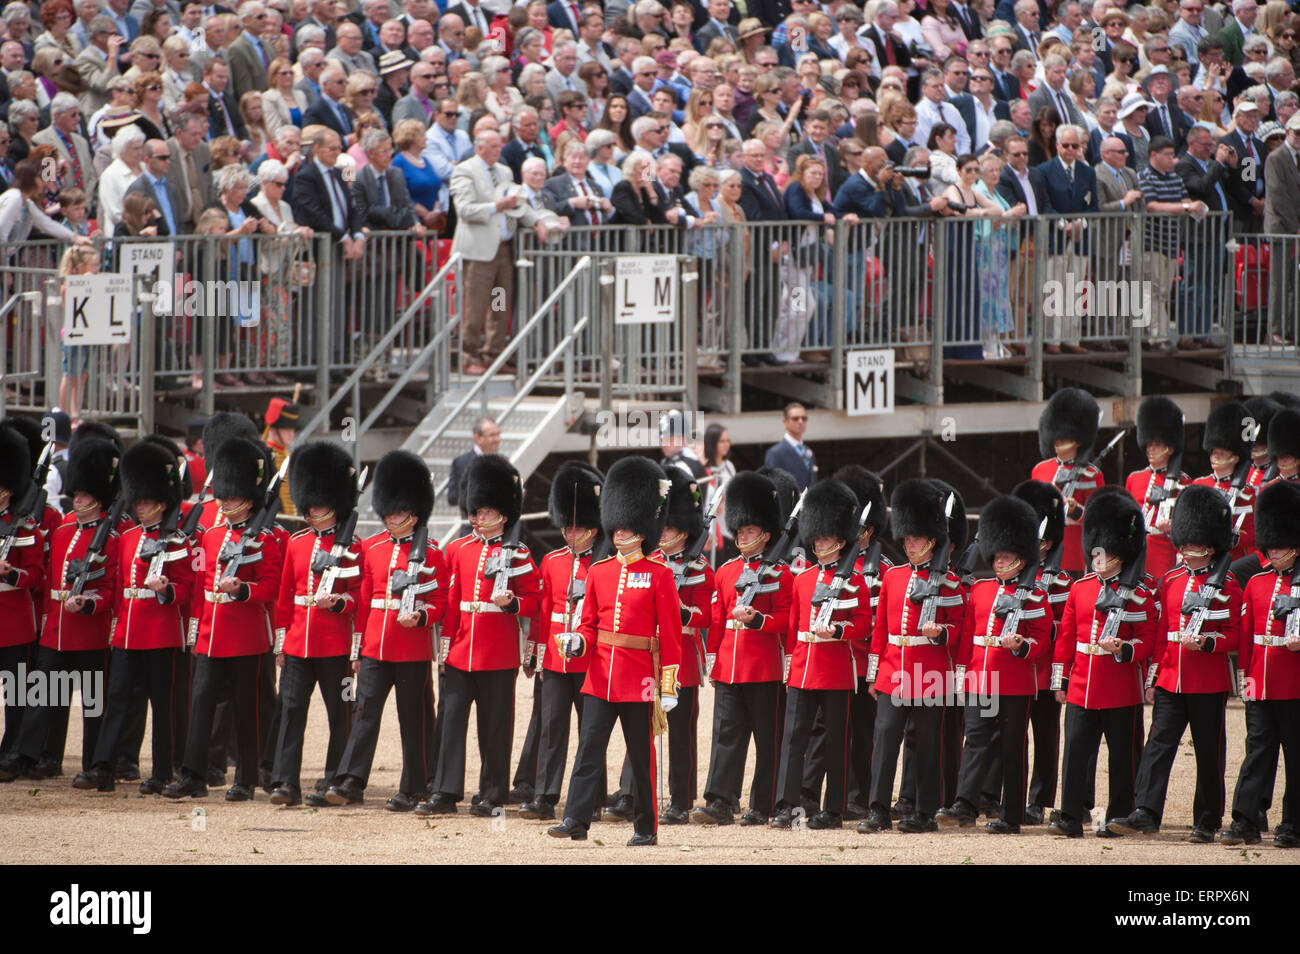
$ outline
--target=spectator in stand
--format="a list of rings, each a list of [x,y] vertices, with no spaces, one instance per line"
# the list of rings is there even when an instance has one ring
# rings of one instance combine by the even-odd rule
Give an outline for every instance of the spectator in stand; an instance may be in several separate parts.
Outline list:
[[[126,189],[126,197],[138,193],[147,195],[160,213],[156,223],[157,229],[156,234],[160,236],[175,236],[183,234],[178,211],[183,205],[182,186],[177,178],[169,176],[172,157],[166,142],[160,139],[149,139],[144,144],[144,172]]]
[[[1228,239],[1228,227],[1220,216],[1190,223],[1185,238],[1183,270],[1184,307],[1178,344],[1181,349],[1211,346],[1212,327],[1218,318],[1221,307],[1222,283],[1227,260],[1222,251]],[[1213,129],[1199,123],[1186,131],[1186,152],[1174,168],[1185,184],[1190,197],[1204,203],[1210,212],[1229,212],[1228,190],[1231,186],[1230,179],[1239,163],[1239,158],[1229,145],[1217,142]]]
[[[277,228],[260,215],[255,207],[245,202],[254,179],[242,166],[236,163],[222,168],[215,177],[218,194],[218,207],[226,216],[228,225],[225,234],[231,241],[227,249],[228,279],[244,283],[240,288],[246,288],[260,279],[256,271],[256,246],[249,236],[256,234],[273,235]],[[241,294],[236,302],[228,304],[231,320],[222,322],[224,333],[218,332],[218,348],[225,347],[225,351],[218,354],[218,367],[230,368],[233,357],[235,366],[242,367],[259,364],[261,334],[248,307],[251,303],[248,297]],[[227,387],[239,385],[238,379],[233,373],[216,375],[216,383]],[[269,383],[259,370],[244,374],[249,383],[260,385]],[[250,329],[245,337],[238,334],[238,328]],[[238,346],[239,355],[236,359],[233,354]]]
[[[246,137],[248,145],[243,148],[242,152],[245,162],[251,162],[265,154],[267,147],[272,140],[264,121],[263,94],[256,91],[249,91],[244,94],[239,102],[239,112],[246,130]]]
[[[596,129],[610,131],[614,136],[614,162],[620,162],[636,146],[631,130],[632,121],[628,98],[622,95],[612,95],[607,102],[605,111],[597,124]]]
[[[426,229],[439,233],[445,224],[439,198],[444,182],[426,153],[426,134],[422,123],[417,120],[402,120],[395,131],[390,147],[398,150],[392,164],[402,178],[409,195],[418,235]]]
[[[357,140],[346,150],[345,155],[352,159],[354,170],[359,170],[365,166],[369,160],[361,143],[366,133],[372,130],[385,131],[381,118],[376,111],[368,111],[357,116],[354,129]]]
[[[11,246],[25,242],[34,228],[46,236],[78,245],[90,245],[90,239],[76,234],[70,229],[56,222],[46,215],[38,203],[45,191],[45,184],[41,177],[41,164],[33,160],[25,160],[16,164],[10,187],[0,195],[0,241]]]
[[[297,276],[292,271],[314,234],[311,228],[295,222],[291,206],[284,198],[291,172],[278,160],[268,159],[260,165],[257,176],[258,192],[248,203],[252,210],[281,237],[280,241],[261,243],[258,259],[258,269],[260,276],[264,351],[261,362],[270,367],[287,367],[293,363],[292,293]],[[257,376],[267,384],[281,386],[292,384],[293,380],[273,370]]]
[[[112,140],[113,161],[99,178],[98,191],[98,218],[106,231],[120,223],[122,215],[122,202],[128,188],[143,172],[143,148],[145,140],[145,134],[137,126],[128,126],[116,132]]]
[[[303,116],[309,105],[307,94],[295,86],[292,66],[287,59],[277,58],[272,61],[267,70],[268,88],[261,94],[263,115],[266,131],[273,137],[278,129],[286,125],[301,126]]]
[[[1178,254],[1184,240],[1185,216],[1189,213],[1198,215],[1206,212],[1204,203],[1191,201],[1184,180],[1175,173],[1176,160],[1174,142],[1167,137],[1157,135],[1151,139],[1148,165],[1139,172],[1138,180],[1147,213],[1144,219],[1143,251],[1146,274],[1154,293],[1150,330],[1147,338],[1151,347],[1172,352],[1176,346],[1176,328],[1170,312],[1170,293],[1178,272]]]
[[[40,111],[36,104],[27,100],[15,100],[9,104],[9,128],[11,135],[10,155],[16,162],[26,158],[32,147],[40,127]]]
[[[611,198],[614,188],[622,178],[622,173],[617,164],[616,136],[611,130],[597,129],[588,135],[585,145],[589,156],[588,177],[596,183],[604,197]]]
[[[1273,148],[1265,163],[1265,176],[1268,186],[1265,196],[1264,231],[1268,235],[1300,236],[1300,115],[1293,115],[1286,125],[1282,144]],[[1295,238],[1288,242],[1277,241],[1270,243],[1271,260],[1269,294],[1269,341],[1274,345],[1287,345],[1297,340],[1297,274],[1294,266],[1297,249]]]

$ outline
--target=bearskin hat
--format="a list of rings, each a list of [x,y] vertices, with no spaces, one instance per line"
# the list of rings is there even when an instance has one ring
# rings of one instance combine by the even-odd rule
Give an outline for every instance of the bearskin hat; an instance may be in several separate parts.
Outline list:
[[[434,506],[434,491],[428,466],[422,459],[409,451],[395,450],[384,455],[376,465],[372,496],[372,507],[381,520],[392,514],[408,510],[415,515],[417,525],[427,523]]]
[[[858,538],[858,522],[862,508],[853,492],[846,484],[834,479],[817,482],[808,490],[799,519],[800,542],[812,559],[816,539],[820,537],[834,537],[851,544]]]
[[[1144,449],[1151,443],[1160,443],[1171,447],[1175,456],[1183,451],[1185,442],[1184,433],[1184,414],[1175,402],[1163,395],[1156,395],[1145,398],[1138,408],[1136,422],[1137,444]]]
[[[1272,549],[1288,549],[1300,546],[1300,485],[1289,481],[1276,481],[1261,490],[1256,498],[1254,511],[1256,547],[1262,552]]]
[[[1201,448],[1208,454],[1216,447],[1228,450],[1243,460],[1249,459],[1256,438],[1250,437],[1250,415],[1242,403],[1235,401],[1228,401],[1214,407],[1207,416]]]
[[[84,421],[72,431],[68,445],[70,455],[73,448],[83,441],[93,438],[107,441],[116,447],[120,456],[125,446],[122,438],[118,431],[110,425],[97,421]]]
[[[727,483],[724,511],[726,526],[729,533],[735,538],[741,527],[748,525],[756,526],[769,533],[774,540],[779,536],[784,525],[778,488],[769,477],[757,472],[740,472]]]
[[[522,511],[522,482],[516,469],[507,458],[499,454],[484,454],[475,456],[467,469],[465,477],[465,497],[467,512],[472,515],[481,507],[489,507],[500,511],[505,517],[503,532],[508,532],[518,521]]]
[[[1258,553],[1252,553],[1233,561],[1230,565],[1230,571],[1233,577],[1243,589],[1252,577],[1262,572],[1263,568]]]
[[[1170,539],[1176,549],[1188,544],[1212,547],[1218,554],[1232,549],[1233,540],[1231,507],[1223,494],[1213,487],[1194,485],[1182,490],[1175,501],[1172,513]]]
[[[1249,416],[1259,426],[1255,441],[1255,445],[1266,445],[1272,419],[1283,406],[1270,398],[1263,396],[1255,396],[1246,399],[1242,402]]]
[[[935,484],[939,491],[941,501],[946,501],[948,495],[952,495],[953,501],[952,511],[948,521],[948,539],[955,551],[960,551],[964,549],[968,541],[969,527],[964,500],[956,490],[944,481],[932,478],[931,483]]]
[[[1090,562],[1092,555],[1098,548],[1119,559],[1124,565],[1131,564],[1144,551],[1146,531],[1141,509],[1132,496],[1125,491],[1118,489],[1105,493],[1095,493],[1089,498],[1085,512],[1082,533],[1082,541],[1085,560]]]
[[[1293,393],[1278,390],[1267,394],[1268,399],[1284,408],[1300,408],[1300,397]]]
[[[121,460],[121,469],[123,489],[128,507],[143,499],[159,501],[168,509],[185,498],[180,477],[180,468],[175,456],[161,443],[142,439],[127,449]]]
[[[1007,495],[995,498],[982,508],[979,518],[977,538],[980,555],[986,562],[991,562],[996,554],[1001,552],[1012,553],[1027,563],[1036,563],[1039,555],[1038,527],[1042,519],[1031,504],[1019,497]]]
[[[940,546],[947,542],[949,523],[944,514],[946,494],[940,490],[936,482],[919,478],[912,478],[903,481],[895,487],[890,499],[891,519],[891,531],[895,540],[901,542],[907,535],[935,539]]]
[[[42,426],[36,419],[21,417],[10,417],[0,422],[0,426],[11,428],[23,437],[28,444],[29,458],[32,470],[34,470],[47,442],[43,439]]]
[[[187,460],[183,451],[175,441],[161,434],[153,434],[140,439],[144,442],[151,443],[164,449],[176,460],[181,478],[182,499],[189,498],[195,491],[192,478],[186,465]]]
[[[604,477],[598,470],[579,461],[567,461],[560,466],[553,481],[548,503],[550,518],[555,527],[562,530],[566,527],[600,528],[600,495]]]
[[[0,486],[9,491],[15,503],[27,493],[32,482],[33,465],[27,438],[6,422],[0,428]]]
[[[233,437],[241,437],[260,442],[260,432],[250,419],[243,413],[217,412],[204,424],[202,433],[203,447],[203,455],[206,461],[214,461],[221,444]]]
[[[1013,488],[1012,495],[1026,501],[1033,507],[1040,522],[1045,516],[1048,520],[1044,538],[1053,547],[1063,539],[1065,525],[1064,502],[1059,491],[1053,484],[1036,480],[1025,480]]]
[[[664,526],[673,528],[684,533],[687,539],[686,546],[690,548],[704,531],[703,508],[703,494],[698,482],[679,467],[669,466],[664,469],[671,483]]]
[[[291,497],[298,514],[306,515],[311,507],[326,507],[333,510],[339,523],[344,522],[357,507],[356,473],[351,455],[340,445],[326,440],[314,440],[294,449],[290,458],[289,482]]]
[[[273,478],[274,469],[269,450],[257,439],[232,438],[221,442],[215,455],[211,456],[213,473],[212,491],[215,498],[219,500],[234,498],[252,500],[255,508],[259,506]]]
[[[847,485],[857,498],[862,508],[871,503],[871,510],[866,525],[875,529],[873,539],[877,539],[887,532],[889,520],[888,507],[883,481],[879,476],[860,465],[849,464],[836,471],[833,478]]]
[[[601,527],[611,540],[619,529],[629,530],[642,537],[641,551],[647,556],[658,548],[665,524],[670,483],[662,468],[647,458],[639,456],[621,458],[610,468],[601,495]]]
[[[122,453],[113,442],[95,437],[87,437],[76,442],[69,450],[68,466],[64,483],[63,492],[69,499],[78,492],[88,493],[106,509],[115,500],[121,488],[120,475],[120,464]]]
[[[801,494],[798,486],[792,475],[782,468],[765,465],[757,469],[756,473],[766,477],[772,482],[776,489],[780,506],[780,521],[777,533],[784,527]]]
[[[1071,440],[1078,443],[1077,457],[1087,458],[1096,440],[1100,416],[1100,409],[1094,397],[1087,392],[1077,388],[1065,388],[1055,392],[1044,407],[1038,423],[1038,437],[1040,454],[1047,459],[1055,456],[1054,443],[1059,440]]]
[[[1286,456],[1300,457],[1300,409],[1283,408],[1273,417],[1267,431],[1267,446],[1269,455],[1275,458]]]

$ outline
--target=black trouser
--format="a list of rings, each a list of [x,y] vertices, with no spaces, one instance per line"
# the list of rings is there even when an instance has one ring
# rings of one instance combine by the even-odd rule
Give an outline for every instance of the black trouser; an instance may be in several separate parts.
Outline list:
[[[849,706],[850,690],[801,689],[788,686],[784,733],[777,785],[778,809],[800,807],[807,749],[815,720],[819,714],[825,727],[826,779],[825,809],[829,814],[842,815],[845,800],[848,759]]]
[[[258,782],[259,747],[265,732],[261,719],[264,708],[260,696],[264,683],[262,669],[266,664],[266,653],[245,656],[223,657],[195,655],[190,715],[182,774],[203,778],[208,767],[212,726],[218,695],[228,682],[237,744],[237,765],[235,784],[255,787]]]
[[[1278,829],[1300,830],[1300,813],[1297,809],[1299,795],[1290,789],[1290,782],[1300,775],[1300,700],[1284,700],[1249,702],[1245,703],[1247,732],[1244,758],[1235,791],[1232,812],[1233,820],[1256,824],[1258,813],[1268,802],[1275,779],[1279,748],[1285,762],[1285,785],[1282,803],[1282,818]]]
[[[426,701],[432,678],[431,662],[427,661],[389,662],[363,657],[360,662],[357,686],[355,718],[335,776],[356,778],[364,788],[368,782],[379,734],[382,715],[390,690],[395,690],[403,761],[399,792],[418,796],[424,789],[428,775],[427,764],[428,738],[435,730]]]
[[[750,735],[755,741],[756,761],[749,802],[750,808],[770,816],[775,812],[776,775],[781,737],[782,714],[778,707],[780,682],[719,683],[715,687],[713,740],[708,777],[704,794],[706,800],[720,800],[733,806],[739,803]]]
[[[584,699],[579,744],[563,817],[589,827],[605,773],[608,742],[616,720],[621,724],[632,775],[631,793],[633,798],[634,830],[637,834],[652,834],[658,829],[655,796],[655,756],[652,719],[652,703],[634,702],[614,703],[589,695]]]
[[[180,647],[138,650],[115,649],[111,651],[105,716],[91,762],[95,768],[113,772],[123,749],[123,741],[134,731],[140,687],[144,687],[146,701],[151,704],[153,715],[152,766],[149,777],[164,782],[170,782],[180,761],[175,759],[175,739],[189,704],[188,662]],[[138,760],[138,746],[132,754]]]
[[[349,674],[350,662],[347,655],[305,658],[286,654],[280,676],[279,731],[275,741],[272,780],[275,785],[288,785],[300,791],[304,738],[312,690],[318,686],[326,711],[329,733],[324,772],[326,783],[332,783],[347,743],[352,717],[351,689],[345,682]]]
[[[903,699],[882,693],[877,699],[870,796],[869,806],[888,812],[890,806],[900,749],[904,749],[904,769],[910,762],[914,776],[915,794],[913,804],[917,812],[932,816],[940,806],[945,740],[945,706],[938,700]]]
[[[542,730],[542,681],[540,671],[533,677],[533,698],[529,722],[519,760],[512,784],[516,788],[524,787],[538,791],[540,739]]]
[[[438,761],[433,783],[434,791],[459,802],[464,797],[467,733],[471,703],[476,707],[476,723],[481,761],[480,790],[483,801],[498,806],[505,806],[508,794],[509,764],[513,738],[515,669],[468,672],[447,664],[442,682],[444,711]]]
[[[870,786],[870,775],[876,704],[869,691],[871,683],[863,677],[858,677],[856,691],[850,696],[849,751],[849,771],[847,785],[846,805],[857,805],[865,807]],[[822,715],[819,710],[808,749],[802,786],[802,797],[806,807],[820,806],[822,801],[822,784],[826,773],[825,750],[825,727]]]
[[[958,777],[962,756],[963,723],[965,706],[949,698],[944,707],[944,718],[941,749],[938,754],[940,761],[940,805],[951,805],[957,794]],[[916,785],[914,757],[918,747],[912,738],[913,728],[909,726],[906,734],[902,765],[902,780],[900,786],[900,800],[916,805]]]
[[[1209,693],[1174,693],[1156,687],[1151,727],[1140,762],[1136,782],[1136,805],[1153,813],[1158,820],[1162,817],[1171,770],[1184,732],[1190,727],[1196,762],[1196,784],[1193,806],[1193,826],[1215,831],[1221,826],[1225,802],[1226,739],[1225,720],[1227,692]]]
[[[536,795],[553,805],[558,803],[566,767],[571,713],[576,710],[580,734],[586,697],[580,692],[587,676],[585,672],[571,673],[546,671],[541,683],[541,719]],[[602,771],[596,804],[603,807],[605,799],[606,777]]]
[[[965,740],[957,786],[956,800],[964,802],[969,811],[977,812],[989,777],[989,763],[996,759],[1001,763],[1001,784],[990,794],[1001,793],[1001,820],[1018,827],[1022,823],[1025,804],[1025,785],[1030,696],[1003,695],[985,699],[985,705],[967,704],[964,718]],[[967,698],[979,698],[969,694]]]
[[[7,755],[16,750],[26,707],[18,704],[28,668],[31,663],[32,650],[37,645],[34,641],[22,644],[0,648],[0,673],[7,674],[9,685],[14,686],[14,692],[4,703],[5,727],[3,736],[0,740],[0,756]],[[23,680],[19,679],[21,673]]]
[[[108,649],[61,651],[38,645],[36,653],[36,670],[46,674],[46,700],[44,705],[33,707],[24,720],[17,744],[17,753],[35,762],[44,758],[62,764],[69,718],[70,698],[55,699],[54,695],[68,690],[71,684],[66,676],[78,673],[78,687],[82,689],[83,723],[82,752],[82,771],[91,770],[96,745],[102,724]],[[100,713],[93,717],[86,710],[85,683],[97,679]]]
[[[1056,701],[1054,690],[1041,688],[1030,703],[1029,714],[1033,737],[1033,767],[1027,797],[1027,804],[1049,809],[1055,805],[1057,792],[1061,704]],[[1089,797],[1087,805],[1093,801]]]
[[[687,812],[694,804],[697,797],[697,743],[699,704],[699,687],[680,687],[677,705],[667,714],[668,780],[671,808]],[[625,757],[620,778],[620,794],[631,795],[632,771],[629,760]]]
[[[1104,709],[1089,709],[1067,702],[1065,718],[1065,741],[1061,787],[1062,815],[1074,821],[1084,821],[1088,793],[1095,782],[1095,769],[1089,774],[1089,762],[1095,766],[1101,736],[1105,736],[1108,749],[1109,794],[1105,819],[1125,818],[1133,811],[1136,774],[1142,751],[1142,705],[1127,706]]]
[[[127,703],[117,749],[113,756],[115,765],[120,762],[128,762],[138,765],[146,728],[146,721],[150,704],[149,684],[138,679]],[[173,749],[172,763],[179,766],[183,757],[185,720],[183,716],[179,723],[172,727]],[[186,707],[188,710],[189,661],[182,659],[185,668],[182,673],[185,685]]]
[[[260,770],[267,776],[273,774],[275,755],[280,734],[281,714],[280,701],[276,684],[277,667],[274,652],[268,649],[266,663],[263,668],[263,686],[259,696],[262,705],[261,722],[264,734],[260,742]]]

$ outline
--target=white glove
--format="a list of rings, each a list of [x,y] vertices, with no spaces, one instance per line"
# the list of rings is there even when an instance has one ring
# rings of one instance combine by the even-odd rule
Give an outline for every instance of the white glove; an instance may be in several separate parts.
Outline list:
[[[665,713],[671,712],[676,706],[678,701],[675,696],[661,696],[661,707]]]
[[[556,638],[557,647],[563,657],[570,659],[581,656],[584,650],[584,641],[578,633],[560,633]]]
[[[716,664],[716,654],[712,653],[705,653],[705,673],[706,677],[711,677],[711,674]]]

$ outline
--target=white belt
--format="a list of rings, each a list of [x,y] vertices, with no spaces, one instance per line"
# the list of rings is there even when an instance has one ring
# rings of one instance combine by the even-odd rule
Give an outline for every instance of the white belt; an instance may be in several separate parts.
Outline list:
[[[888,642],[894,646],[903,647],[932,646],[934,645],[928,637],[918,636],[907,636],[891,634],[888,637]]]
[[[317,606],[316,600],[314,595],[308,594],[294,595],[294,606],[313,607]]]
[[[372,598],[370,605],[372,609],[389,610],[399,610],[401,607],[401,600],[397,598]]]
[[[57,590],[49,590],[49,599],[59,602],[65,602],[70,596],[72,591],[65,589],[61,589]]]
[[[220,593],[215,593],[211,591],[204,591],[204,598],[208,603],[225,604],[235,602],[232,594],[222,592]]]
[[[551,613],[551,622],[562,625],[569,625],[578,618],[579,614]]]
[[[1255,634],[1253,638],[1253,644],[1268,647],[1279,647],[1286,645],[1286,636],[1273,636],[1261,634]]]
[[[124,588],[122,592],[123,599],[128,600],[142,600],[155,598],[157,595],[153,590],[146,588]]]
[[[980,635],[974,636],[974,645],[989,648],[1001,648],[1000,640],[1001,636],[995,637]]]
[[[20,591],[23,588],[16,586],[6,583],[0,582],[0,592]]]
[[[1082,642],[1076,642],[1076,651],[1083,654],[1096,656],[1099,655],[1112,655],[1109,651],[1102,648],[1099,644]]]
[[[727,621],[725,629],[733,631],[743,631],[751,628],[746,624],[734,619],[731,619]]]
[[[836,638],[832,636],[822,636],[814,634],[811,632],[797,632],[797,638],[798,642],[811,643],[844,642],[844,640]]]
[[[489,601],[461,601],[459,607],[461,612],[476,613],[500,613],[504,612],[501,607]]]

